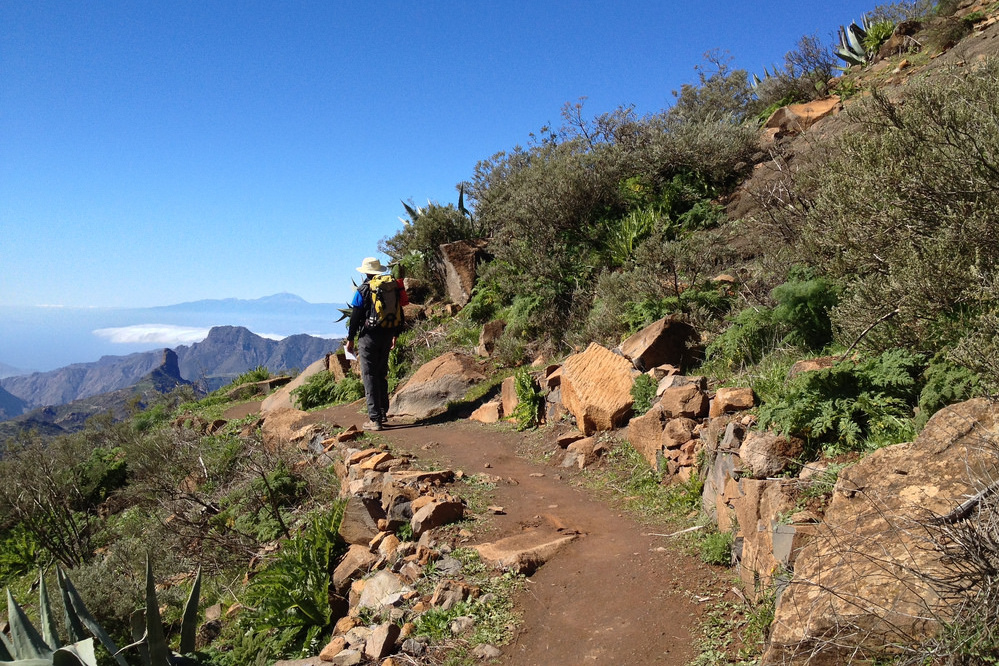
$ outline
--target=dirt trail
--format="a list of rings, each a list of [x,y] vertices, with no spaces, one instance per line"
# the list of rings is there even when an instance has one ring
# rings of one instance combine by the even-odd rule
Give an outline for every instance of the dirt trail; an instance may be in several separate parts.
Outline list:
[[[648,535],[649,529],[569,483],[572,472],[533,462],[518,454],[527,435],[465,421],[436,425],[406,425],[387,428],[378,435],[396,449],[412,453],[415,457],[470,474],[483,472],[503,479],[491,494],[491,503],[504,507],[505,514],[481,518],[471,529],[475,537],[469,543],[483,543],[522,532],[524,527],[554,520],[583,534],[533,574],[517,602],[525,617],[515,641],[503,648],[502,664],[537,666],[551,664],[684,665],[696,654],[693,645],[697,615],[703,607],[695,598],[711,585],[712,573],[690,557],[662,548],[666,539]],[[358,425],[364,420],[355,407],[345,406],[323,412],[341,426]]]

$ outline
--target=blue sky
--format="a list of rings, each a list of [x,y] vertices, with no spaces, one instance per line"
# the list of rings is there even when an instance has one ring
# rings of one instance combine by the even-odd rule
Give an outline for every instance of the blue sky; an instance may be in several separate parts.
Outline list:
[[[659,2],[645,1],[418,2],[97,1],[0,0],[0,305],[143,307],[226,297],[251,299],[287,291],[319,304],[348,300],[355,267],[400,227],[401,200],[454,202],[456,183],[469,178],[476,162],[521,143],[546,123],[559,124],[562,104],[586,97],[584,113],[590,117],[632,103],[642,115],[666,108],[680,84],[695,80],[694,66],[713,47],[729,51],[735,66],[758,72],[781,58],[806,33],[830,42],[838,25],[860,18],[873,2]]]

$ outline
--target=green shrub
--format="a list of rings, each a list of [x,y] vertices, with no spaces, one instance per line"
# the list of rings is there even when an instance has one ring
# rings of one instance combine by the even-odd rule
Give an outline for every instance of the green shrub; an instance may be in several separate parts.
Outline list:
[[[329,371],[321,371],[309,376],[302,385],[290,392],[301,410],[307,410],[326,405],[347,403],[352,402],[364,396],[363,384],[361,380],[350,374],[340,381]]]
[[[652,407],[655,399],[658,386],[658,382],[651,376],[643,373],[636,378],[631,389],[631,395],[633,399],[633,412],[636,416],[644,414]]]
[[[312,515],[304,528],[290,539],[284,541],[274,560],[252,578],[246,590],[245,601],[253,610],[248,613],[251,630],[256,633],[271,630],[282,632],[284,639],[281,651],[290,655],[313,643],[317,637],[326,635],[338,618],[333,616],[329,601],[330,573],[347,549],[338,532],[343,513],[344,504],[340,501],[332,511]]]
[[[892,35],[896,26],[891,20],[880,20],[869,24],[866,32],[866,36],[863,41],[863,46],[869,54],[877,54],[881,47]]]
[[[762,306],[744,309],[734,317],[729,327],[708,346],[707,359],[723,359],[728,366],[735,368],[758,362],[775,349],[791,346],[815,352],[821,350],[832,341],[832,330],[829,311],[837,303],[838,289],[830,281],[822,278],[800,279],[793,278],[773,289],[770,295],[777,302],[774,308]]]
[[[270,371],[262,365],[258,365],[255,369],[247,371],[239,375],[230,383],[230,387],[235,387],[243,384],[254,383],[266,380],[271,377]]]
[[[511,416],[517,421],[518,431],[536,427],[543,417],[545,405],[545,396],[530,372],[525,366],[515,372],[515,386],[518,402]]]
[[[931,362],[923,374],[923,387],[918,399],[918,413],[915,420],[915,427],[921,430],[928,420],[938,411],[946,406],[972,398],[979,394],[979,377],[966,368],[956,365],[938,354]]]
[[[827,160],[818,160],[795,175],[788,196],[767,206],[776,224],[771,228],[790,244],[798,261],[813,266],[817,274],[843,286],[838,304],[831,312],[833,326],[844,345],[858,343],[875,351],[904,347],[932,355],[957,343],[976,329],[980,318],[997,307],[995,292],[987,288],[987,279],[999,264],[999,188],[993,156],[999,149],[999,119],[993,111],[999,94],[999,59],[991,59],[976,67],[973,74],[960,70],[908,88],[904,104],[875,89],[868,98],[851,107],[855,131],[844,132]],[[933,266],[932,279],[927,279],[927,266]],[[959,173],[961,186],[954,185]]]
[[[717,565],[729,565],[732,561],[732,547],[734,539],[733,535],[728,532],[712,532],[705,535],[700,541],[699,545],[700,557],[705,563]]]
[[[923,357],[904,350],[892,350],[866,361],[841,361],[830,368],[801,374],[791,380],[783,394],[762,405],[759,412],[760,427],[772,427],[785,433],[803,437],[814,447],[824,445],[829,454],[867,449],[908,440],[914,436],[913,411],[920,392],[919,378],[924,366]]]

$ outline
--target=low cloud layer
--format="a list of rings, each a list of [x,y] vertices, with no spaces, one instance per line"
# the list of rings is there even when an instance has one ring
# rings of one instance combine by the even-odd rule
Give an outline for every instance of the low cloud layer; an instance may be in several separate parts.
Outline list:
[[[210,329],[161,324],[142,324],[123,327],[105,328],[94,330],[94,334],[113,343],[124,344],[161,344],[167,346],[200,342],[206,338]]]

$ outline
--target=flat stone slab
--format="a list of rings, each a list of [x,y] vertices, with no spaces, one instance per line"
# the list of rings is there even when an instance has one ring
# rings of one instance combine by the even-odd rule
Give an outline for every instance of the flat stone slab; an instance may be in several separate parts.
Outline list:
[[[555,555],[562,548],[580,536],[575,533],[570,534],[556,533],[544,530],[531,530],[494,542],[473,546],[483,560],[494,567],[529,575]]]

